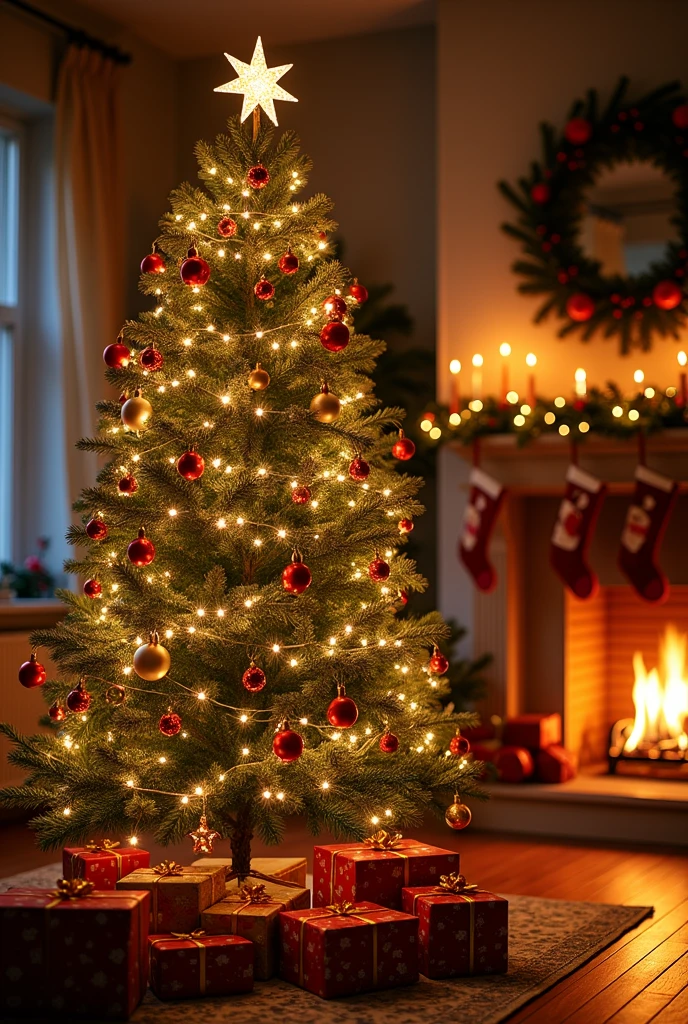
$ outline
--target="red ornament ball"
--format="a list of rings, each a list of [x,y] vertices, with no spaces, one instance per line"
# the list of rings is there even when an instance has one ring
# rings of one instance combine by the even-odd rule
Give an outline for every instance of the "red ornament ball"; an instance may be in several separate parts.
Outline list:
[[[85,688],[81,681],[74,690],[70,691],[66,699],[66,703],[69,710],[75,713],[82,713],[88,710],[92,700],[92,696]]]
[[[352,479],[358,482],[362,482],[367,479],[370,473],[370,465],[360,456],[356,456],[352,461],[349,467],[349,474]]]
[[[60,703],[56,701],[50,706],[48,714],[52,722],[61,722],[65,720],[67,716],[65,710]]]
[[[293,502],[297,504],[306,504],[311,498],[311,491],[307,486],[303,485],[295,488],[292,491],[291,497]]]
[[[415,453],[416,448],[414,442],[405,436],[400,429],[398,439],[392,447],[392,453],[394,457],[400,460],[406,461],[411,459]]]
[[[345,299],[338,295],[334,294],[326,299],[323,304],[323,307],[326,313],[329,317],[336,318],[345,316],[347,312],[347,305]]]
[[[102,592],[102,585],[97,579],[87,579],[83,586],[83,593],[89,598],[94,599],[99,597]]]
[[[181,280],[188,286],[202,286],[206,284],[209,279],[211,274],[211,270],[208,264],[203,258],[199,256],[196,248],[193,247],[188,250],[187,258],[182,263],[180,269]]]
[[[185,479],[190,481],[199,479],[203,474],[205,465],[203,457],[192,449],[181,455],[177,463],[177,467],[178,471]]]
[[[404,590],[400,590],[398,595],[398,599],[401,603],[404,606],[408,604],[408,593]]]
[[[348,728],[354,725],[358,718],[358,709],[354,700],[340,691],[340,695],[333,699],[328,707],[327,714],[328,723],[337,728]]]
[[[675,127],[682,131],[688,129],[688,104],[681,104],[672,110],[672,121]]]
[[[380,739],[379,743],[379,747],[382,752],[389,753],[395,753],[397,750],[399,745],[399,741],[398,737],[387,730]]]
[[[683,292],[680,286],[671,280],[664,280],[657,283],[653,289],[652,295],[655,305],[659,308],[666,311],[671,310],[679,306],[683,298]]]
[[[430,672],[439,675],[445,674],[449,668],[449,660],[435,647],[432,655],[429,660],[428,667]]]
[[[285,591],[295,594],[302,594],[311,585],[312,577],[310,570],[300,559],[294,560],[284,570],[282,574],[282,584]]]
[[[299,268],[299,262],[298,257],[289,250],[281,256],[278,262],[278,267],[281,273],[287,275],[291,275],[297,272]]]
[[[131,353],[129,348],[122,342],[118,341],[107,346],[103,352],[103,359],[105,363],[109,368],[118,369],[123,369],[127,367],[131,358]]]
[[[21,685],[27,688],[32,688],[42,686],[46,680],[46,671],[43,665],[37,661],[36,653],[32,653],[29,661],[23,663],[19,669],[18,678]]]
[[[288,728],[278,731],[273,740],[273,751],[278,758],[284,762],[288,763],[297,760],[301,755],[303,751],[303,739],[299,734]]]
[[[588,142],[592,134],[592,125],[585,118],[579,117],[574,117],[566,125],[564,131],[564,135],[567,141],[573,145],[577,146],[581,146]]]
[[[584,322],[590,319],[593,315],[595,311],[595,304],[591,297],[582,292],[573,294],[569,297],[566,303],[566,311],[571,320],[578,322]]]
[[[108,529],[105,523],[98,519],[91,519],[87,524],[85,528],[87,534],[90,539],[98,541],[105,539],[108,534]]]
[[[543,182],[538,182],[533,185],[530,192],[532,200],[536,203],[542,205],[546,204],[551,199],[551,191],[550,186]]]
[[[254,292],[257,298],[263,301],[267,301],[273,298],[275,293],[275,289],[271,282],[264,278],[261,278],[254,287]]]
[[[152,252],[144,257],[141,263],[140,268],[142,273],[153,274],[159,274],[164,273],[166,269],[166,265],[163,258],[156,252]]]
[[[138,489],[138,483],[135,477],[131,474],[127,474],[118,481],[118,489],[121,494],[128,495],[135,493]]]
[[[412,532],[414,528],[414,524],[412,520],[407,518],[402,518],[398,524],[398,528],[401,533],[406,534]]]
[[[155,548],[152,542],[145,537],[145,532],[142,527],[138,532],[138,537],[128,545],[127,554],[129,559],[134,566],[142,567],[151,564],[155,557]]]
[[[267,169],[261,163],[250,168],[247,174],[247,180],[250,186],[257,190],[264,188],[268,183],[270,179],[270,175]]]
[[[348,327],[338,320],[332,320],[324,325],[320,333],[320,339],[321,343],[325,349],[331,352],[338,352],[346,348],[349,344],[350,334]]]
[[[217,223],[217,230],[220,236],[227,238],[234,236],[237,229],[237,224],[231,217],[225,216]]]
[[[242,678],[242,683],[245,689],[251,692],[257,692],[263,689],[266,684],[266,678],[265,674],[261,668],[251,662],[250,666],[244,671]]]
[[[182,725],[182,720],[180,716],[173,712],[167,712],[160,717],[159,724],[159,731],[166,736],[172,736],[176,735],[181,731]]]
[[[450,740],[449,748],[452,754],[457,757],[467,755],[470,751],[470,744],[467,738],[457,735]]]
[[[161,369],[164,363],[164,357],[158,350],[150,346],[141,351],[139,358],[139,364],[145,369],[152,372]]]
[[[358,283],[356,278],[349,288],[349,293],[360,305],[368,300],[369,294],[366,287]]]
[[[391,570],[389,564],[378,556],[369,564],[368,569],[369,577],[375,582],[384,582],[389,578]]]

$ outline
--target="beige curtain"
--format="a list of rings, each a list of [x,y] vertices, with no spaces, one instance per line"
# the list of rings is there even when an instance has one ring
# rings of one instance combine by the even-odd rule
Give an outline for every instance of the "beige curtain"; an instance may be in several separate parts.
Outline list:
[[[117,64],[97,52],[71,45],[66,53],[59,72],[56,119],[56,183],[58,275],[61,311],[65,436],[68,494],[71,503],[83,487],[94,485],[97,468],[96,457],[74,450],[79,437],[93,434],[97,420],[94,404],[108,394],[102,357],[104,347],[114,341],[121,326],[124,312],[124,263],[121,158]]]

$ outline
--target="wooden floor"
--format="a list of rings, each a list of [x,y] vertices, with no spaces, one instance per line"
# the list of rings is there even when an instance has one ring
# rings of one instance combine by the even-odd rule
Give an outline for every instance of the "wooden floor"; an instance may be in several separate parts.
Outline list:
[[[461,869],[468,879],[496,892],[519,893],[559,899],[655,906],[655,914],[571,976],[511,1017],[512,1024],[648,1024],[688,1024],[688,859],[684,852],[639,847],[633,850],[472,832],[454,835],[435,823],[413,834],[461,852]],[[20,825],[0,825],[0,878],[57,860],[56,854],[43,854],[35,848],[29,829]],[[312,853],[313,839],[297,826],[292,828],[279,852],[284,855]],[[168,849],[143,844],[158,859],[171,856],[188,863],[190,858],[189,846]],[[254,853],[275,854],[275,848],[266,849],[256,842]]]

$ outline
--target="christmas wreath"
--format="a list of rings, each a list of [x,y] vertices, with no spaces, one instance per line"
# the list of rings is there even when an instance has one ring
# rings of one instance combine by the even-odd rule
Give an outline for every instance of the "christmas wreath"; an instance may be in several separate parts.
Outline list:
[[[599,330],[606,337],[619,336],[622,353],[636,345],[649,350],[654,334],[677,337],[686,320],[685,276],[688,269],[688,104],[679,82],[671,82],[632,102],[627,98],[629,79],[622,77],[607,105],[601,110],[596,90],[589,90],[585,99],[574,102],[562,132],[546,122],[541,127],[543,154],[516,186],[501,181],[498,188],[518,212],[517,222],[504,224],[503,230],[521,244],[524,255],[513,264],[513,271],[521,277],[519,292],[545,297],[534,318],[539,323],[553,312],[565,321],[557,332],[561,338],[577,331],[586,342]],[[672,223],[678,239],[667,243],[662,257],[643,273],[630,275],[603,275],[600,262],[584,252],[580,239],[580,227],[585,208],[585,194],[602,172],[623,163],[642,161],[653,165],[665,174],[675,189]]]

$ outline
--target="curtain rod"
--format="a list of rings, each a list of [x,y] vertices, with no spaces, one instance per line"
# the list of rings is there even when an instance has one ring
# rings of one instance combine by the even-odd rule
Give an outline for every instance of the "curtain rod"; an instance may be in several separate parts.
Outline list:
[[[62,20],[58,19],[22,0],[0,0],[5,3],[47,24],[67,36],[69,42],[95,50],[102,53],[117,63],[124,65],[130,64],[132,59],[131,55],[87,33],[83,30],[75,28]]]

